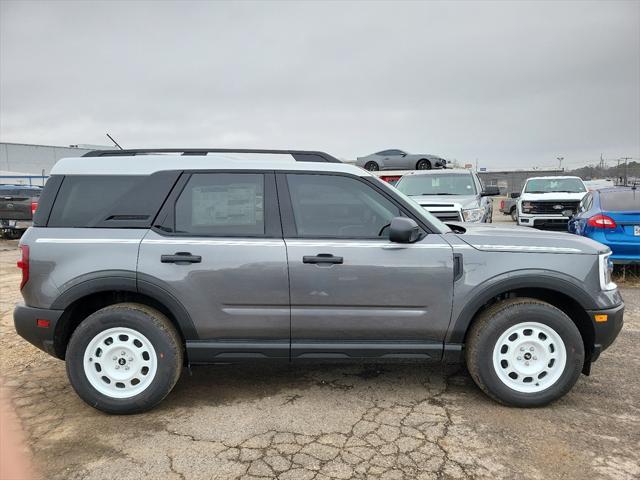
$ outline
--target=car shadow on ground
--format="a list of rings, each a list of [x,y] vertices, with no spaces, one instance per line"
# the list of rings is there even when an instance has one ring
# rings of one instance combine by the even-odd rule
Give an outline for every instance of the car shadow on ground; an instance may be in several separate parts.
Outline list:
[[[420,363],[376,362],[361,362],[357,363],[333,362],[292,364],[283,362],[249,362],[237,364],[225,364],[185,368],[181,377],[173,391],[159,407],[169,409],[178,407],[191,408],[198,405],[210,406],[232,402],[254,401],[283,394],[292,402],[307,389],[323,389],[347,392],[354,390],[374,390],[378,389],[411,390],[425,388],[425,396],[430,388],[437,385],[439,390],[449,384],[462,386],[470,392],[481,394],[475,386],[464,365],[445,365]]]

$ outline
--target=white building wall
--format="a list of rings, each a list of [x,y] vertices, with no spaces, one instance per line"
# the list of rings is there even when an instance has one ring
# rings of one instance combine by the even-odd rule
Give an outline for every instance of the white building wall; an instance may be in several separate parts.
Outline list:
[[[8,172],[16,172],[16,176],[26,172],[30,175],[39,176],[43,175],[48,175],[53,166],[59,158],[72,157],[79,157],[92,150],[80,148],[39,145],[8,143],[3,143],[0,143],[0,170],[4,174]],[[0,183],[24,183],[22,182],[11,182],[6,179],[0,179]]]

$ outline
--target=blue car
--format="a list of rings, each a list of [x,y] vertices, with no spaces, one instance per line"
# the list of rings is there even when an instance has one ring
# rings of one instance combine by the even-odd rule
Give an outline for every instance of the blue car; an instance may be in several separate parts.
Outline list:
[[[570,220],[568,226],[569,232],[588,237],[610,247],[613,253],[610,259],[617,264],[627,264],[640,263],[640,188],[632,187],[613,187],[590,191],[582,200],[575,215]]]

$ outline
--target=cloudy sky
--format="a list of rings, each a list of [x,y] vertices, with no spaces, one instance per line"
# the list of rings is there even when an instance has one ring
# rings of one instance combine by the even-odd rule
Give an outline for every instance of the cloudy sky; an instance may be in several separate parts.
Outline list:
[[[624,156],[640,158],[640,1],[496,2],[234,2],[177,2],[75,1],[17,2],[0,0],[0,141],[51,144],[106,144],[105,132],[110,132],[124,147],[169,146],[246,147],[320,149],[346,159],[391,147],[432,154],[492,168],[557,165],[556,156],[563,156],[568,167]]]

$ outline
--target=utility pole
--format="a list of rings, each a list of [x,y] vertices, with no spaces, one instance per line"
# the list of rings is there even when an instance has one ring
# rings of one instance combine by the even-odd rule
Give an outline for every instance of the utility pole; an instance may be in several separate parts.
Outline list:
[[[632,157],[622,157],[621,156],[620,161],[624,161],[624,186],[627,186],[628,182],[628,160],[632,159]]]
[[[621,159],[617,159],[616,174],[616,186],[618,183],[620,179],[621,181],[620,168],[620,163]]]
[[[562,162],[564,159],[564,157],[558,156],[557,159],[559,163],[559,170],[562,170]]]

